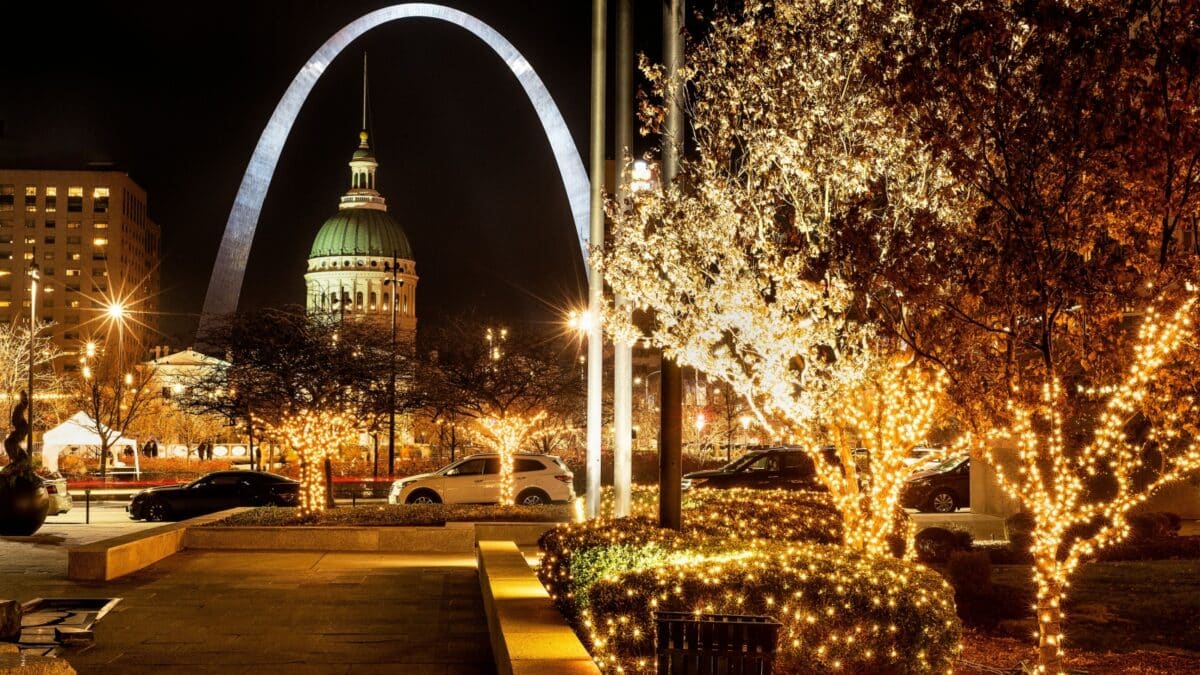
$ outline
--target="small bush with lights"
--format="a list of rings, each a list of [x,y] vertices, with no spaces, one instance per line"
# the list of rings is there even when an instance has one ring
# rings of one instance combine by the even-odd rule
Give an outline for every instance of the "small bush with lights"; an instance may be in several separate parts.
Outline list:
[[[770,615],[782,624],[775,672],[925,673],[949,671],[958,650],[960,631],[951,587],[935,572],[902,560],[861,554],[832,544],[840,539],[840,518],[825,495],[800,492],[697,490],[684,497],[685,527],[681,532],[662,529],[644,513],[645,500],[634,499],[634,517],[577,523],[547,532],[540,541],[545,554],[539,575],[556,603],[588,645],[597,663],[607,672],[654,672],[653,612],[657,610]]]

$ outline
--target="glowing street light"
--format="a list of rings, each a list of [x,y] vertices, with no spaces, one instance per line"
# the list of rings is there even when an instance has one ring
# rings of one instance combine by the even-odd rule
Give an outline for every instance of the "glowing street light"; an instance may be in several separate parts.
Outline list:
[[[118,302],[115,302],[108,305],[105,310],[105,314],[111,319],[115,321],[122,321],[126,316],[126,309],[122,303]]]

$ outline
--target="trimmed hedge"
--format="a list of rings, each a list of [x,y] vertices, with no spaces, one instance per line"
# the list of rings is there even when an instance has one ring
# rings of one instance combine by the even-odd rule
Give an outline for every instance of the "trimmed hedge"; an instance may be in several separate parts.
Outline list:
[[[653,610],[772,615],[782,624],[776,673],[837,670],[854,673],[920,673],[949,670],[957,653],[960,631],[950,586],[935,572],[904,561],[861,556],[827,544],[841,537],[837,515],[823,495],[787,492],[771,497],[761,491],[714,491],[686,496],[683,532],[659,529],[650,518],[601,519],[557,528],[542,535],[543,560],[539,575],[550,594],[605,671],[654,672]]]
[[[259,507],[202,525],[223,527],[238,526],[441,526],[448,522],[564,522],[570,519],[570,506],[564,505],[527,506],[415,504],[411,505],[370,505],[334,508],[307,518],[301,517],[297,509],[286,507]]]

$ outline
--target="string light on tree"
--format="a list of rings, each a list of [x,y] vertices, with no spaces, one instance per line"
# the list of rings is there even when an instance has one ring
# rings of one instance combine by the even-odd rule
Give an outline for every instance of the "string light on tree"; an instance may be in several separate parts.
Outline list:
[[[342,444],[353,441],[357,430],[348,417],[342,414],[325,410],[302,410],[285,416],[270,428],[298,454],[300,466],[300,489],[298,509],[301,517],[307,517],[325,510],[327,506],[325,481],[322,468],[324,460],[335,453]]]
[[[1041,388],[1040,405],[1025,407],[1010,401],[1013,424],[990,434],[993,442],[982,449],[984,457],[995,468],[998,484],[1033,517],[1031,548],[1039,636],[1037,673],[1063,673],[1063,604],[1073,571],[1098,551],[1129,536],[1130,529],[1127,518],[1131,510],[1164,485],[1175,482],[1200,469],[1200,444],[1181,433],[1181,423],[1197,412],[1193,402],[1184,415],[1177,412],[1159,419],[1143,436],[1130,429],[1131,422],[1147,419],[1141,413],[1155,402],[1155,379],[1185,342],[1196,340],[1191,317],[1198,299],[1194,290],[1170,316],[1163,316],[1155,306],[1145,311],[1132,362],[1120,384],[1093,389],[1109,397],[1095,421],[1089,442],[1081,445],[1068,440],[1063,416],[1064,392],[1060,380],[1053,376]],[[1015,449],[1016,474],[1007,470],[996,446]],[[1150,449],[1160,458],[1156,467],[1147,466],[1145,455]],[[1148,470],[1154,475],[1150,480],[1138,479]]]

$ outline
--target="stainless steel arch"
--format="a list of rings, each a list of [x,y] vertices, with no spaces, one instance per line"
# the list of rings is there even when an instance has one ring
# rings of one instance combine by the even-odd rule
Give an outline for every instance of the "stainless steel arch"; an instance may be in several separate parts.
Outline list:
[[[458,10],[436,4],[414,3],[390,6],[368,13],[341,29],[316,51],[296,76],[275,109],[255,148],[232,207],[207,290],[201,323],[209,316],[236,312],[246,265],[261,209],[280,155],[297,115],[319,77],[344,48],[366,32],[383,24],[402,19],[419,18],[441,20],[465,29],[487,44],[508,66],[521,85],[539,117],[557,163],[568,199],[585,264],[587,260],[589,236],[589,179],[573,139],[552,97],[530,64],[515,47],[491,27],[474,17]]]

